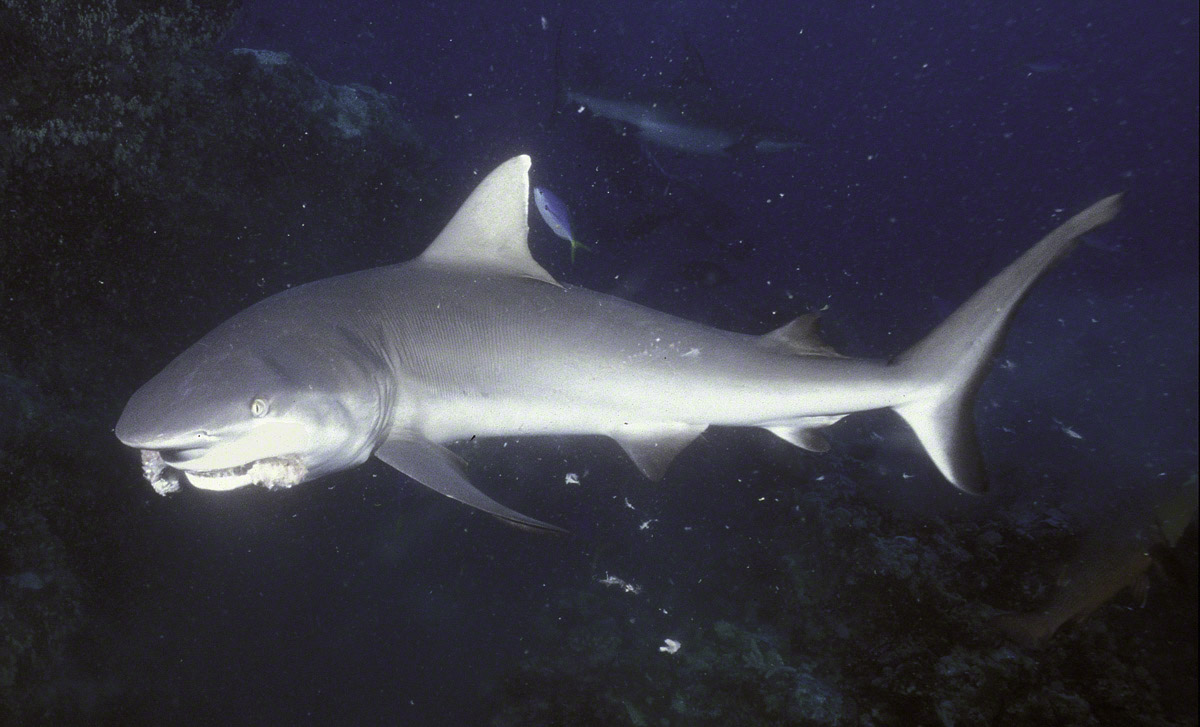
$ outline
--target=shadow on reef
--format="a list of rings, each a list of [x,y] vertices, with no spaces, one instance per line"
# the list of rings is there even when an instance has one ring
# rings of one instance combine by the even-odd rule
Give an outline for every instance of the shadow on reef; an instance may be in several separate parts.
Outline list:
[[[1195,661],[1196,579],[1181,584],[1157,578],[1143,609],[1126,592],[1085,620],[1064,626],[1040,648],[1020,648],[999,629],[997,617],[1013,611],[1036,611],[1056,599],[1055,572],[1087,552],[1082,524],[1047,503],[1010,513],[990,512],[987,520],[944,521],[885,511],[861,492],[877,484],[869,467],[848,458],[837,465],[842,475],[813,478],[791,473],[774,477],[772,514],[734,528],[753,536],[720,535],[718,528],[703,533],[704,546],[676,557],[695,570],[638,582],[637,593],[614,587],[611,577],[561,592],[555,607],[562,618],[547,629],[494,692],[495,727],[543,725],[991,725],[1195,725],[1195,696],[1189,680]],[[1193,520],[1176,552],[1194,562],[1197,531]],[[618,560],[611,542],[597,561]],[[1174,683],[1151,675],[1176,674]]]
[[[393,241],[427,239],[428,214],[410,214],[439,195],[426,178],[436,156],[400,117],[398,100],[361,85],[330,85],[283,53],[218,49],[240,2],[143,2],[59,0],[0,4],[0,47],[20,64],[8,64],[0,84],[0,248],[3,252],[0,364],[0,599],[0,723],[100,723],[128,712],[152,687],[123,683],[103,665],[107,611],[127,608],[130,593],[147,585],[129,568],[146,493],[128,489],[135,466],[112,438],[112,428],[125,396],[193,336],[246,304],[298,282],[399,259],[411,253]]]

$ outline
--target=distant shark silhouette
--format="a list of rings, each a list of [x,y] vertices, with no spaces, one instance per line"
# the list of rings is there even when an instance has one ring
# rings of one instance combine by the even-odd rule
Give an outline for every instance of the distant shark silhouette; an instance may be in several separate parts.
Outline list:
[[[159,493],[178,489],[181,474],[196,487],[221,491],[254,484],[282,488],[359,465],[373,455],[427,487],[521,527],[547,532],[558,528],[513,511],[474,488],[447,443],[481,437],[577,434],[607,435],[618,442],[647,477],[658,479],[678,453],[711,425],[761,427],[802,448],[820,452],[830,448],[819,430],[854,412],[890,408],[905,418],[945,478],[968,493],[985,490],[985,476],[973,426],[973,402],[1017,306],[1034,282],[1084,235],[1118,213],[1119,197],[1105,198],[1064,223],[995,277],[922,341],[890,362],[837,356],[816,334],[814,317],[805,316],[763,336],[713,329],[580,287],[561,285],[533,259],[527,246],[530,157],[518,155],[487,175],[425,252],[410,262],[319,280],[272,296],[230,318],[185,351],[133,395],[116,425],[116,436],[141,452],[145,474]]]
[[[763,124],[730,111],[731,102],[715,90],[700,53],[686,38],[680,37],[685,50],[676,65],[683,70],[673,81],[654,88],[616,90],[578,82],[565,83],[559,78],[559,104],[569,104],[572,111],[588,113],[624,129],[632,130],[638,139],[650,145],[689,154],[714,155],[740,151],[771,153],[793,150],[808,146],[795,132]],[[561,45],[561,27],[555,46],[555,77],[562,75]],[[588,66],[585,75],[594,77],[598,70]],[[596,60],[588,55],[584,64],[589,66]]]
[[[744,149],[765,153],[793,150],[806,146],[798,137],[779,132],[766,132],[749,123],[731,119],[725,114],[719,114],[697,102],[683,103],[666,97],[640,100],[629,94],[614,96],[568,89],[564,94],[566,100],[602,119],[631,127],[640,139],[650,144],[690,154],[713,155]]]

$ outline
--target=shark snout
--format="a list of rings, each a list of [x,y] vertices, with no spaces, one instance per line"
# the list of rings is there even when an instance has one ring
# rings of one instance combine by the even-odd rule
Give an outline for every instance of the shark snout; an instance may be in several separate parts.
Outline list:
[[[206,412],[197,413],[193,407],[189,407],[170,377],[160,375],[134,393],[122,412],[115,426],[116,437],[126,446],[143,450],[175,450],[183,452],[209,447],[218,441],[213,435],[213,420]]]
[[[127,407],[115,426],[115,434],[122,443],[135,449],[171,452],[173,461],[185,461],[199,456],[209,446],[215,442],[214,438],[205,430],[172,431],[141,419]]]
[[[117,422],[115,429],[116,436],[123,444],[136,449],[158,449],[153,443],[157,436],[154,432],[145,428],[130,415],[130,411],[127,407]]]

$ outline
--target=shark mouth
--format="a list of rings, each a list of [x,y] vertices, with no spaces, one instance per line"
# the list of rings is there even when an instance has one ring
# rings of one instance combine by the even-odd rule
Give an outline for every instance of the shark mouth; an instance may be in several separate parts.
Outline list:
[[[224,491],[251,485],[260,485],[270,489],[291,487],[301,482],[307,472],[307,467],[298,456],[272,457],[254,461],[237,467],[205,471],[194,471],[180,470],[166,464],[159,452],[154,450],[141,450],[143,474],[158,494],[165,495],[180,489],[180,474],[184,475],[193,486],[202,489]]]

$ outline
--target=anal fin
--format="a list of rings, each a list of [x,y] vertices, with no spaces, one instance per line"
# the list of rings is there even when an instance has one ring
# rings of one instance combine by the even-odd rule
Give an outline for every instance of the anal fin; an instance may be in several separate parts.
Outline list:
[[[773,426],[764,428],[790,444],[806,450],[817,453],[826,453],[831,447],[829,441],[814,428],[808,427]]]
[[[470,483],[465,474],[462,460],[444,446],[422,439],[391,438],[375,451],[375,457],[425,486],[446,496],[487,513],[511,525],[530,532],[560,534],[567,534],[563,529],[521,514],[493,500]]]
[[[841,420],[846,415],[830,415],[798,418],[766,425],[762,427],[790,444],[814,453],[824,453],[830,450],[830,442],[817,430],[831,425]]]

